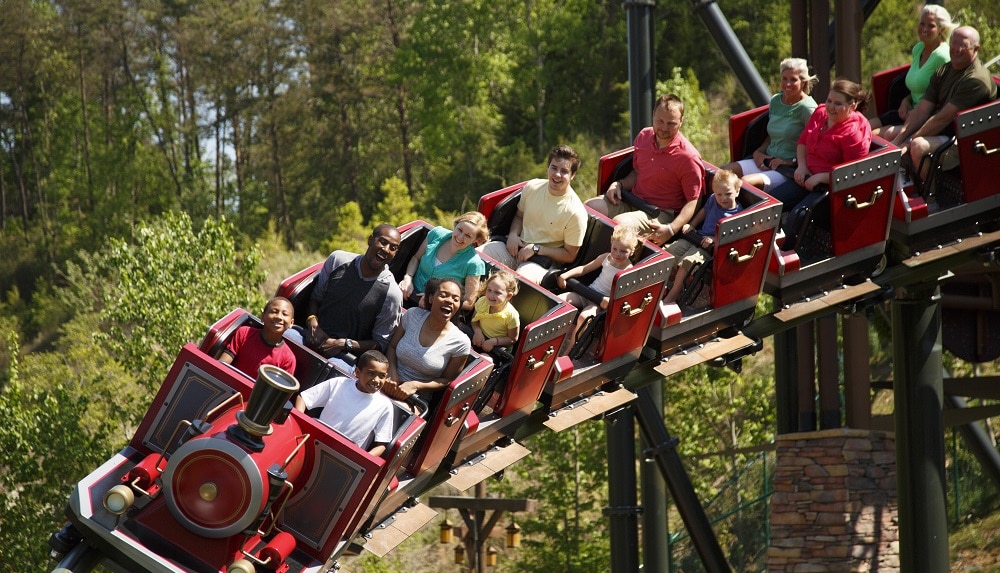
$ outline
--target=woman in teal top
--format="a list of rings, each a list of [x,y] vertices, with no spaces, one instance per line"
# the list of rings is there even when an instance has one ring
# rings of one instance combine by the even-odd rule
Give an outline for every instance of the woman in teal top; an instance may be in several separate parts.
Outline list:
[[[758,149],[753,152],[752,157],[731,163],[723,167],[737,174],[745,182],[767,191],[786,181],[794,170],[797,141],[806,123],[818,105],[809,94],[818,78],[809,75],[807,61],[800,58],[787,58],[780,63],[781,91],[772,97],[769,104],[767,129],[768,135]]]
[[[420,304],[425,285],[430,278],[452,278],[464,285],[462,309],[469,310],[473,308],[477,295],[480,277],[485,273],[485,264],[476,251],[476,246],[489,241],[489,233],[485,216],[478,212],[468,212],[456,218],[453,231],[439,226],[429,231],[427,236],[407,265],[406,273],[399,285],[407,301],[414,305]]]
[[[919,102],[929,84],[930,78],[940,66],[950,62],[949,40],[952,30],[956,27],[946,9],[937,4],[928,4],[922,9],[917,31],[919,40],[912,50],[912,62],[905,76],[905,83],[910,92],[909,97],[904,97],[897,109],[888,111],[871,120],[871,124],[875,134],[890,140],[894,139],[909,113]]]

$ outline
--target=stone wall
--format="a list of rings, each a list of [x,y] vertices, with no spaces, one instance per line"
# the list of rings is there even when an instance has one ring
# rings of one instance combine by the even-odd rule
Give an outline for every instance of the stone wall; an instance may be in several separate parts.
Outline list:
[[[771,498],[771,545],[768,552],[768,573],[896,573],[900,572],[897,513],[895,439],[892,433],[841,428],[816,432],[781,435],[776,440],[776,465],[773,494]]]

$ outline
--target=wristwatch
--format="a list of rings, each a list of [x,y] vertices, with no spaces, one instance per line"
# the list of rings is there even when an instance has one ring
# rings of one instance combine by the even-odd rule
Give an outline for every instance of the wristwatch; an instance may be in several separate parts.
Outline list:
[[[354,346],[353,342],[350,338],[345,338],[345,348],[348,350],[353,350]]]
[[[532,248],[535,255],[536,254],[537,255],[538,254],[540,250],[540,246],[538,244],[534,244]]]

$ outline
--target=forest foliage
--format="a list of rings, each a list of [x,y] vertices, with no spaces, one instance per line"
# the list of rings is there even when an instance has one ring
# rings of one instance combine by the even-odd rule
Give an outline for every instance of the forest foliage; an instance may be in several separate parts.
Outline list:
[[[0,8],[0,309],[0,387],[0,498],[0,562],[43,568],[46,536],[59,526],[69,486],[124,444],[181,344],[200,338],[209,324],[236,305],[258,311],[277,274],[338,248],[360,251],[372,222],[401,223],[419,218],[446,225],[454,214],[474,208],[481,194],[541,174],[546,150],[561,142],[574,146],[585,160],[574,186],[585,196],[594,192],[598,156],[629,144],[626,12],[618,0],[491,2],[484,0],[302,0],[298,2],[231,0],[2,0]],[[536,438],[538,451],[573,452],[573,456],[538,455],[512,472],[512,487],[552,500],[542,516],[524,523],[526,532],[559,540],[522,549],[518,570],[606,570],[602,429],[593,424],[573,432]],[[774,432],[767,369],[743,373],[696,369],[671,379],[666,386],[667,410],[685,456],[698,457],[691,469],[698,491],[710,497],[742,459],[704,454],[765,443]],[[657,90],[678,92],[687,103],[684,131],[711,163],[727,162],[726,118],[751,105],[690,2],[658,2],[653,20]],[[790,53],[788,3],[781,0],[722,0],[718,4],[766,82],[776,91],[777,62]],[[906,61],[915,36],[917,2],[883,0],[864,26],[863,78]],[[958,21],[979,27],[986,59],[1000,52],[998,17],[989,0],[947,1]],[[528,478],[571,471],[573,482]]]

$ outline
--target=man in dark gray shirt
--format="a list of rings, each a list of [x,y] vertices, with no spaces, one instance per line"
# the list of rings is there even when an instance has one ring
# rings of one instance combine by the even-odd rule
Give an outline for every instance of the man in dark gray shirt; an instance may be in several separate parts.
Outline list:
[[[401,239],[398,230],[391,225],[383,224],[376,227],[369,238],[367,251],[362,255],[336,250],[330,255],[317,275],[309,303],[304,342],[321,354],[329,358],[348,353],[355,356],[372,349],[385,351],[389,340],[400,319],[403,296],[388,266],[397,253]]]

